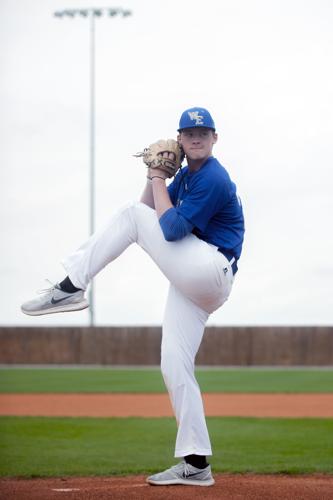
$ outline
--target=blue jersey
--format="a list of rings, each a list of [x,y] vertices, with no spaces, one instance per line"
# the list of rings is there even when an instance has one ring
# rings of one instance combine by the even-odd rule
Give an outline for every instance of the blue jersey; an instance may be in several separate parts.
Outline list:
[[[233,256],[237,259],[240,257],[244,235],[244,220],[241,202],[236,191],[236,186],[231,180],[227,171],[214,157],[210,157],[197,172],[189,172],[188,167],[182,168],[168,187],[170,198],[179,215],[183,217],[193,226],[192,233],[201,239],[222,249],[227,257]]]

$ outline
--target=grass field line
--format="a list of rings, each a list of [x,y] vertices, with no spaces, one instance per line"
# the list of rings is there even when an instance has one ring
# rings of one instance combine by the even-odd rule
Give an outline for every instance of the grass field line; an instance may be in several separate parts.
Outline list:
[[[0,393],[76,393],[166,393],[165,385],[159,368],[126,369],[96,368],[52,368],[47,369],[37,368],[4,368],[0,370]],[[255,369],[208,369],[196,368],[196,376],[202,392],[257,393],[333,393],[333,370],[301,369],[297,370]]]
[[[1,452],[0,475],[4,477],[14,476],[37,477],[89,476],[93,475],[106,476],[157,472],[171,466],[173,461],[174,445],[177,429],[174,417],[168,418],[60,418],[35,417],[0,417],[0,446]],[[213,455],[210,459],[214,472],[283,473],[293,474],[308,473],[333,473],[333,419],[289,419],[233,417],[207,417],[207,423],[213,447]]]

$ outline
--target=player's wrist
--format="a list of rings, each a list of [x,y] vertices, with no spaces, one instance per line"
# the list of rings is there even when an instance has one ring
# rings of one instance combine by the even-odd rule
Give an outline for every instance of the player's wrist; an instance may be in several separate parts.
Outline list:
[[[161,179],[164,183],[166,179],[167,178],[160,176],[156,175],[152,175],[154,176],[151,176],[151,181],[154,182],[161,182]]]

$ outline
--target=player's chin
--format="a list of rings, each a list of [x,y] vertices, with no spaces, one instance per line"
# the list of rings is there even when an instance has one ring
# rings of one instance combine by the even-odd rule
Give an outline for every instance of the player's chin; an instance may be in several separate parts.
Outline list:
[[[186,153],[186,155],[187,159],[194,160],[203,160],[206,156],[204,152],[200,150],[191,150]]]

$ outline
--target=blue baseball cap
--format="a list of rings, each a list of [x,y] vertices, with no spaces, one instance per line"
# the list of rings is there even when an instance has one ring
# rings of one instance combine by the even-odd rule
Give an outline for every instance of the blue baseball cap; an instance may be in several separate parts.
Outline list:
[[[178,133],[184,129],[198,127],[202,127],[211,129],[215,131],[215,124],[209,112],[204,108],[195,107],[188,109],[183,112],[180,119],[179,124]]]

